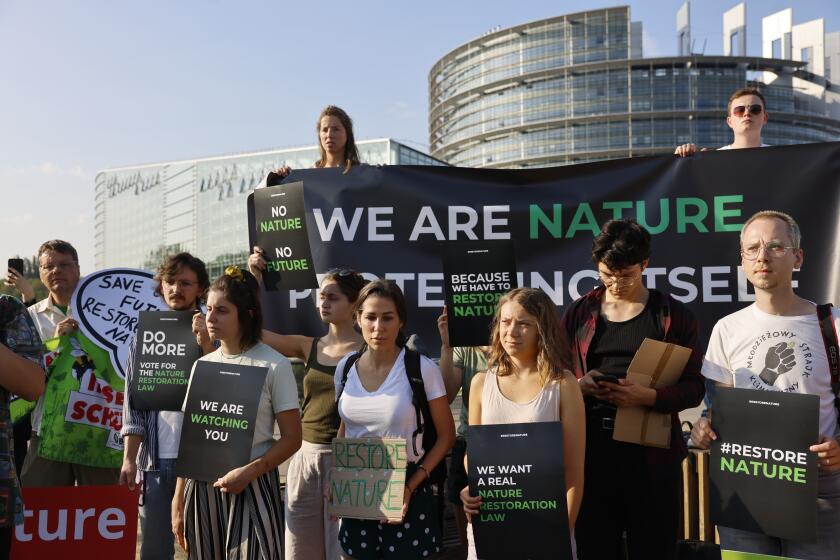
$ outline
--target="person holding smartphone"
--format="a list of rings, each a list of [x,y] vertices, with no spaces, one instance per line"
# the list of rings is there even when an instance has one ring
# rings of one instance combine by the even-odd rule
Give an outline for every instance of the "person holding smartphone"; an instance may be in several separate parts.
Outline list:
[[[697,345],[698,324],[689,310],[671,296],[645,286],[643,273],[650,260],[650,233],[633,219],[608,221],[593,242],[591,256],[603,284],[572,303],[564,313],[562,321],[571,344],[574,371],[585,399],[587,423],[584,497],[576,529],[578,559],[621,558],[622,536],[626,531],[629,560],[648,559],[668,560],[674,558],[679,526],[679,511],[682,486],[681,462],[687,452],[679,426],[678,412],[699,405],[704,395],[704,383],[700,373],[702,355]],[[692,348],[691,357],[678,382],[668,388],[651,388],[629,382],[625,379],[630,363],[645,337]],[[671,448],[663,449],[615,441],[613,435],[616,411],[622,407],[644,407],[672,414]]]

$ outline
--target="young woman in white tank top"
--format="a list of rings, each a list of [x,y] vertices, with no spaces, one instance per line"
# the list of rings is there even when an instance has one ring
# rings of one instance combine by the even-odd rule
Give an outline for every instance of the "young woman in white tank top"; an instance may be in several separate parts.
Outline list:
[[[570,358],[569,347],[561,329],[556,307],[548,296],[540,289],[518,288],[505,295],[498,303],[491,336],[491,346],[488,371],[476,374],[471,383],[469,410],[469,425],[561,421],[563,425],[563,443],[567,505],[570,535],[574,534],[574,526],[582,499],[585,450],[585,419],[583,399],[576,379],[569,370]],[[470,495],[466,486],[460,493],[468,517],[479,513],[482,498]],[[476,558],[470,525],[468,533],[470,543],[469,558]],[[573,557],[575,553],[572,539]]]

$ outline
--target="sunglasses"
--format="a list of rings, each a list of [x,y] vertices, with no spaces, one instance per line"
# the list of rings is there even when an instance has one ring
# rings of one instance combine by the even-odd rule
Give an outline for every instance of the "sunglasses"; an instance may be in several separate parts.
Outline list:
[[[336,267],[338,268],[333,268],[327,271],[326,275],[331,276],[337,276],[344,277],[352,275],[357,273],[355,270],[346,268]]]
[[[763,112],[763,108],[761,104],[753,104],[747,106],[743,105],[733,106],[732,109],[732,114],[737,117],[743,116],[747,112],[753,116],[758,116]]]

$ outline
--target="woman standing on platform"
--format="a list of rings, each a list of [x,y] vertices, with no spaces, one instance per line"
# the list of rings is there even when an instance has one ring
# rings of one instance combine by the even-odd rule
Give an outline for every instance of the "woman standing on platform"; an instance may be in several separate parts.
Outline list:
[[[321,319],[328,327],[328,333],[322,337],[312,337],[297,335],[282,335],[269,331],[263,331],[263,341],[283,355],[306,360],[303,381],[302,426],[303,442],[301,448],[290,460],[287,476],[285,511],[286,515],[285,550],[287,560],[330,560],[339,558],[338,523],[330,518],[324,496],[333,462],[331,443],[338,430],[340,422],[335,396],[334,377],[337,362],[344,356],[361,348],[365,341],[355,328],[354,305],[360,291],[367,282],[358,272],[347,269],[335,269],[328,272],[321,283],[318,306]],[[249,258],[249,268],[259,279],[266,266],[260,252],[255,251]]]
[[[349,518],[342,518],[339,539],[346,556],[360,560],[387,559],[411,560],[429,557],[440,550],[441,539],[436,500],[428,483],[429,475],[444,458],[454,442],[454,424],[440,370],[430,359],[408,350],[402,346],[402,330],[407,319],[405,296],[394,281],[381,279],[370,283],[363,288],[356,303],[356,317],[366,344],[363,352],[345,357],[337,366],[335,379],[339,413],[342,421],[339,437],[357,438],[368,437],[391,437],[405,439],[408,462],[401,520],[393,523]],[[431,418],[420,418],[424,426],[433,422],[438,438],[430,449],[424,449],[422,432],[413,400],[415,394],[425,395]],[[413,390],[409,375],[422,379],[422,384],[416,383]]]
[[[268,368],[257,411],[250,462],[225,474],[213,483],[178,478],[172,505],[172,527],[179,544],[187,550],[191,559],[218,558],[239,558],[272,560],[283,558],[283,514],[278,467],[301,446],[301,430],[297,389],[288,359],[261,342],[262,317],[256,280],[251,274],[229,266],[223,275],[212,284],[208,293],[206,325],[211,338],[220,341],[219,349],[204,356],[200,360]],[[273,439],[275,424],[281,436],[279,440]]]
[[[478,425],[562,421],[567,510],[571,539],[582,498],[585,451],[585,419],[583,399],[576,378],[571,372],[569,345],[563,333],[555,305],[541,289],[517,288],[508,293],[499,300],[492,329],[488,371],[475,375],[471,383],[469,402],[469,426]],[[469,495],[469,488],[465,487],[460,494],[467,516],[480,514],[481,497]],[[469,557],[476,558],[471,525],[468,532],[470,544]]]
[[[346,174],[352,167],[360,164],[359,152],[356,146],[353,128],[353,121],[345,111],[336,106],[328,105],[320,113],[316,127],[319,139],[320,158],[312,165],[316,168],[343,167]],[[259,187],[272,186],[278,183],[290,173],[291,167],[283,166],[268,173]]]

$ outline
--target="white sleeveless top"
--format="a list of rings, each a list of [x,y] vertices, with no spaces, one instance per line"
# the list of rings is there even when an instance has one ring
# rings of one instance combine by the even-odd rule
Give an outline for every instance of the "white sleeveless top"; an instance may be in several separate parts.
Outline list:
[[[552,421],[560,421],[560,385],[558,380],[553,380],[546,384],[532,400],[526,403],[517,403],[510,400],[502,394],[499,388],[497,375],[492,371],[486,371],[482,395],[481,424],[487,425],[492,424],[525,423]]]

